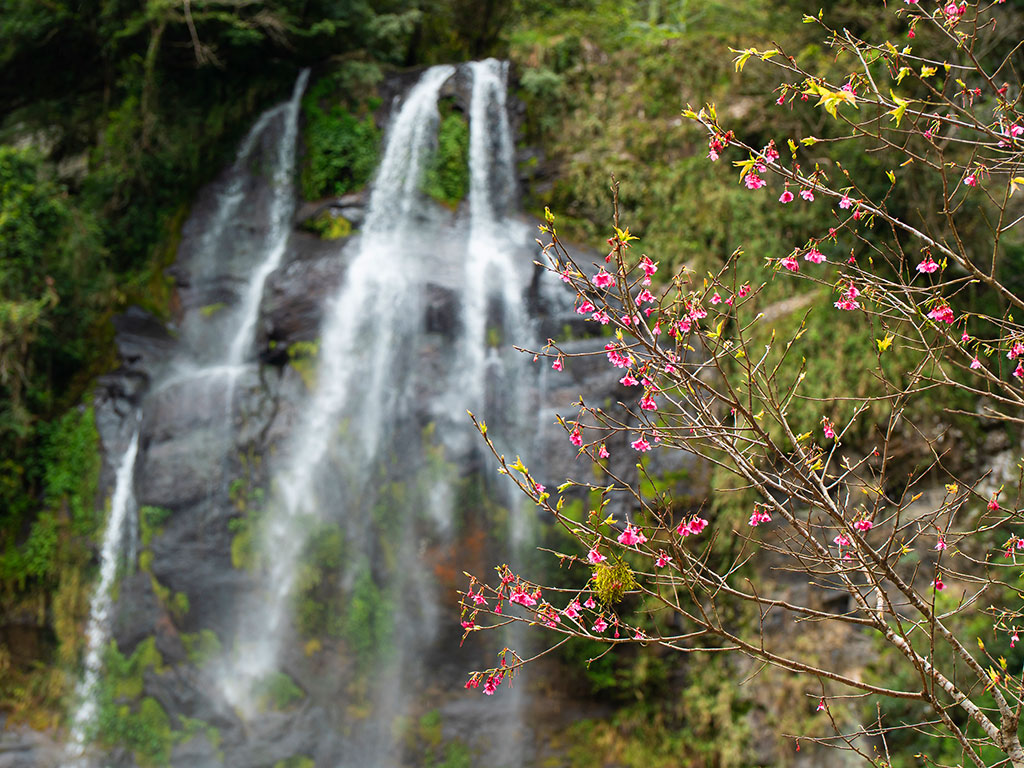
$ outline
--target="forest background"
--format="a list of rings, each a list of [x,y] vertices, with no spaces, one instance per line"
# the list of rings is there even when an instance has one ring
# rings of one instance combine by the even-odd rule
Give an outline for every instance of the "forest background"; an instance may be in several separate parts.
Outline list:
[[[822,3],[707,0],[553,0],[271,0],[254,4],[232,0],[1,0],[0,19],[0,617],[0,709],[40,727],[57,724],[82,645],[76,622],[88,588],[102,516],[96,502],[100,454],[89,406],[94,378],[117,366],[111,317],[135,304],[166,320],[173,316],[173,284],[167,274],[192,197],[222,165],[258,112],[286,95],[300,66],[314,67],[312,86],[304,103],[305,145],[301,189],[307,200],[342,194],[366,185],[374,169],[379,133],[369,118],[383,74],[392,69],[494,56],[512,60],[515,94],[523,104],[524,208],[538,214],[546,204],[558,213],[562,235],[598,247],[610,222],[609,175],[621,181],[620,207],[646,250],[672,273],[681,264],[714,269],[739,246],[756,257],[741,263],[740,279],[759,279],[762,259],[809,228],[812,212],[744,191],[731,168],[706,162],[707,135],[679,114],[684,105],[717,101],[730,121],[742,121],[748,140],[830,133],[827,114],[775,106],[772,71],[750,65],[740,77],[729,48],[784,46],[810,71],[829,72],[833,60],[814,25],[800,24],[802,13],[817,14]],[[686,670],[678,661],[636,651],[607,657],[577,672],[572,684],[613,704],[614,717],[580,724],[577,739],[627,765],[678,765],[681,754],[700,765],[743,766],[783,746],[778,734],[813,731],[814,706],[788,706],[803,688],[769,671],[759,685],[740,687],[724,659]],[[849,395],[869,387],[873,342],[864,328],[842,317],[808,330],[808,397],[828,398],[839,379]],[[830,24],[868,39],[901,41],[906,26],[879,4],[842,1],[824,4]],[[829,307],[834,297],[811,283],[769,283],[763,297],[780,302],[775,324],[782,335],[794,333],[806,309]],[[923,174],[899,186],[889,205],[925,211],[936,192]],[[983,462],[990,446],[974,420],[957,426],[964,464]],[[1024,290],[1024,246],[1019,238],[1005,242],[1004,284]],[[999,34],[1012,44],[1023,37],[1024,4],[1008,2]],[[885,159],[852,151],[842,164],[884,182]],[[458,173],[438,176],[436,196],[458,201],[466,187]],[[931,747],[921,736],[908,732],[899,751],[905,766]],[[946,404],[924,401],[912,417],[926,422]],[[14,650],[12,639],[28,625],[33,639]],[[577,660],[593,654],[577,645]]]

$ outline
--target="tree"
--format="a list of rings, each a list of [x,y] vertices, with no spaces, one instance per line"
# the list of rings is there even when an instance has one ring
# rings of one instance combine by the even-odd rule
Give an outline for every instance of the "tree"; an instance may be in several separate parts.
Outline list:
[[[731,157],[749,194],[778,194],[779,205],[817,205],[820,226],[785,254],[764,254],[763,280],[744,280],[750,258],[738,250],[718,269],[701,275],[688,268],[659,281],[657,254],[634,256],[636,236],[620,224],[617,197],[606,263],[582,264],[561,243],[552,213],[542,228],[547,266],[576,291],[577,310],[606,332],[605,354],[630,396],[611,410],[580,400],[562,422],[573,448],[601,471],[601,482],[569,481],[549,492],[523,462],[500,454],[482,421],[476,425],[505,473],[562,528],[577,550],[552,553],[576,575],[571,587],[544,585],[500,565],[497,584],[473,576],[461,602],[466,633],[522,622],[543,626],[561,639],[586,638],[613,646],[641,642],[688,654],[732,651],[819,682],[816,706],[829,726],[813,740],[854,751],[876,765],[892,765],[890,745],[917,731],[932,738],[927,759],[1024,766],[1018,727],[1024,692],[1019,656],[1012,655],[1024,617],[1017,591],[1022,465],[1001,472],[969,460],[965,436],[1002,426],[1017,440],[1024,392],[1024,300],[1017,287],[1021,248],[1024,123],[1020,108],[1021,39],[1001,3],[907,3],[894,10],[893,25],[905,30],[911,44],[872,43],[815,15],[803,18],[824,31],[836,65],[812,72],[781,48],[735,50],[737,71],[756,58],[776,67],[784,79],[775,92],[777,109],[819,111],[823,135],[751,142],[709,105],[682,113],[707,130],[709,162]],[[769,627],[780,615],[815,632],[829,627],[877,642],[892,670],[887,679],[869,680],[837,659],[808,657],[781,646]],[[690,452],[715,469],[716,493],[743,499],[749,519],[730,518],[715,500],[694,509],[659,491],[644,460],[651,451]],[[871,345],[868,383],[853,391],[841,380],[817,382],[808,339],[856,328]],[[761,298],[772,281],[833,292],[828,315],[809,313],[787,333],[773,326]],[[505,648],[498,667],[473,673],[467,685],[493,693],[531,660]],[[614,469],[608,458],[615,439],[637,453],[636,474]],[[559,371],[574,358],[551,339],[537,354]],[[631,519],[617,520],[605,511],[612,498],[628,496]],[[577,520],[566,501],[582,491],[594,508]],[[764,576],[768,569],[801,575],[799,591]],[[867,699],[870,707],[843,707],[844,698]],[[977,618],[984,617],[990,646],[977,632]],[[942,414],[943,425],[925,423],[934,410]]]

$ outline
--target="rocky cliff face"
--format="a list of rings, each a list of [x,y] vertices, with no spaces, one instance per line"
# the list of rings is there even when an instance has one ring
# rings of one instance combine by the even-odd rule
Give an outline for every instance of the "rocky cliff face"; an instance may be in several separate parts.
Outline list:
[[[390,663],[360,647],[418,631],[379,616],[382,604],[397,598],[373,586],[406,550],[417,553],[411,565],[430,570],[409,583],[427,585],[436,631],[428,632],[415,660],[402,660],[398,694],[413,702],[382,727],[402,730],[391,759],[421,765],[442,741],[486,761],[507,758],[532,765],[544,750],[536,739],[555,726],[550,712],[515,697],[483,704],[461,690],[467,671],[492,659],[494,639],[461,648],[455,594],[464,567],[482,572],[509,554],[495,520],[509,514],[508,502],[450,394],[443,391],[461,343],[461,254],[467,210],[424,203],[417,226],[441,235],[416,246],[424,280],[413,323],[418,330],[400,364],[417,370],[384,459],[378,467],[371,514],[380,516],[379,528],[414,526],[413,541],[393,552],[384,538],[373,539],[370,552],[316,553],[317,536],[334,536],[329,513],[302,557],[306,583],[300,583],[276,674],[244,712],[226,700],[215,669],[226,655],[238,652],[239,610],[260,600],[257,573],[275,553],[259,554],[253,531],[271,494],[272,468],[317,385],[317,357],[325,311],[344,282],[359,229],[350,238],[324,240],[302,228],[303,220],[326,209],[358,225],[366,218],[366,193],[296,207],[283,259],[264,284],[251,363],[228,375],[201,354],[243,300],[247,276],[271,233],[267,213],[275,193],[272,167],[284,121],[270,122],[246,159],[233,165],[199,195],[186,225],[175,265],[177,319],[169,328],[137,309],[115,320],[122,368],[100,380],[96,395],[97,420],[106,456],[106,487],[140,410],[142,418],[134,485],[139,530],[119,586],[112,640],[120,659],[134,660],[135,687],[108,673],[105,694],[117,713],[162,712],[147,724],[163,734],[162,758],[180,766],[252,766],[350,764],[354,730],[377,729],[383,705],[366,691]],[[615,372],[587,357],[556,379],[541,362],[515,397],[534,404],[537,432],[533,456],[552,480],[588,471],[575,463],[553,413],[580,393],[593,401],[617,397]],[[576,318],[560,288],[541,279],[532,264],[538,250],[525,236],[513,258],[520,300],[530,308],[538,338],[554,335]],[[426,526],[416,506],[430,495],[417,485],[432,471],[445,475],[452,512],[446,526]],[[146,763],[146,746],[130,739],[95,750],[109,766]],[[209,233],[229,193],[242,198],[221,226],[220,260],[209,260]],[[461,69],[444,89],[468,113],[470,77]],[[343,565],[367,553],[367,581]],[[43,749],[24,749],[38,765],[56,763]],[[404,93],[410,78],[386,82],[383,93]],[[498,420],[511,405],[491,396],[488,405]],[[503,335],[500,309],[491,311],[491,336]],[[526,728],[510,739],[501,735],[512,720]],[[101,718],[100,743],[118,730]],[[630,471],[627,451],[618,451],[623,472]],[[0,755],[0,766],[21,764]],[[515,513],[535,517],[530,507]]]

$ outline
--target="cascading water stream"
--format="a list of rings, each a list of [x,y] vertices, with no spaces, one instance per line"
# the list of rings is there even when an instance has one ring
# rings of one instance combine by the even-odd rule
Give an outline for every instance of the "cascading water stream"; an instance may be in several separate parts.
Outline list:
[[[266,278],[280,263],[288,241],[295,206],[294,177],[300,101],[310,74],[308,68],[298,75],[290,101],[263,112],[238,148],[230,173],[232,179],[217,198],[212,215],[193,252],[194,281],[209,280],[237,255],[225,240],[228,227],[246,199],[246,169],[262,139],[276,120],[283,120],[272,168],[272,195],[267,215],[272,225],[261,249],[266,255],[260,264],[250,271],[240,306],[226,314],[214,334],[198,332],[206,320],[187,316],[183,351],[152,387],[156,391],[177,384],[203,382],[195,395],[223,398],[225,421],[229,414],[234,386],[249,352]],[[110,514],[102,543],[100,574],[90,604],[83,672],[76,693],[77,709],[70,715],[71,731],[66,753],[74,768],[86,768],[88,742],[98,714],[97,689],[103,670],[103,654],[110,640],[114,609],[111,590],[124,555],[133,563],[136,553],[137,522],[133,487],[143,411],[136,411],[133,433],[124,454],[118,460]],[[211,345],[210,339],[228,339],[228,344]]]
[[[299,110],[302,96],[308,82],[310,69],[303,69],[296,81],[291,99],[285,106],[285,127],[276,155],[276,163],[272,178],[272,201],[269,213],[270,226],[266,259],[251,274],[238,314],[237,329],[227,350],[226,364],[232,368],[242,365],[250,354],[263,291],[268,276],[279,267],[287,246],[295,210],[294,181]]]
[[[279,267],[288,244],[295,207],[294,182],[300,105],[309,77],[309,70],[304,68],[296,79],[290,100],[263,113],[242,142],[229,173],[230,181],[216,199],[214,210],[191,257],[193,282],[213,282],[227,270],[244,275],[238,306],[214,312],[215,306],[186,318],[183,348],[173,372],[161,385],[167,386],[189,378],[226,378],[227,408],[236,381],[250,355],[264,287],[270,274]],[[264,255],[254,266],[246,248],[240,248],[230,227],[247,200],[246,183],[251,180],[250,166],[256,148],[277,120],[281,123],[269,173],[270,198],[262,218],[270,224],[254,252]]]
[[[386,422],[394,413],[393,395],[399,388],[384,385],[416,314],[412,289],[417,270],[415,255],[402,245],[411,227],[423,169],[436,133],[438,91],[455,70],[452,66],[431,67],[410,91],[393,120],[372,191],[367,218],[361,235],[355,243],[341,290],[328,307],[321,338],[315,390],[301,416],[280,467],[274,472],[272,493],[264,528],[263,551],[269,554],[262,592],[243,613],[238,632],[237,659],[223,668],[219,683],[227,699],[241,711],[252,714],[253,685],[274,671],[287,624],[289,603],[298,571],[306,523],[323,515],[324,499],[333,495],[322,488],[328,484],[341,505],[349,502],[366,483]],[[327,463],[341,421],[345,421],[347,434],[343,479],[330,472]],[[355,552],[366,551],[366,523],[354,514],[346,516],[346,539]]]
[[[135,512],[133,485],[135,466],[138,448],[141,413],[137,413],[133,434],[118,464],[110,512],[102,542],[100,556],[100,575],[90,602],[83,673],[76,691],[77,708],[70,717],[71,734],[66,753],[73,766],[84,768],[87,764],[85,753],[90,730],[94,727],[98,709],[96,690],[103,668],[103,655],[111,635],[111,623],[113,619],[113,600],[111,591],[118,568],[129,519]]]

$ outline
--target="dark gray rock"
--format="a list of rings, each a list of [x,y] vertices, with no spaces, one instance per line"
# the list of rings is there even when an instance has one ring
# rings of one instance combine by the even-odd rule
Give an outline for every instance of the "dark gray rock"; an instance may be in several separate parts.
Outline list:
[[[262,360],[277,365],[287,362],[287,346],[297,341],[309,341],[318,338],[327,299],[335,293],[344,273],[343,240],[327,241],[306,233],[295,233],[292,240],[292,259],[270,275],[266,283],[262,305],[262,318],[257,341]]]

